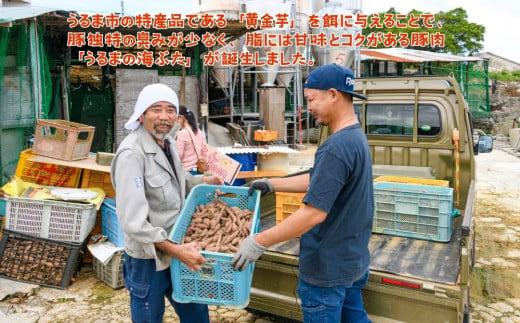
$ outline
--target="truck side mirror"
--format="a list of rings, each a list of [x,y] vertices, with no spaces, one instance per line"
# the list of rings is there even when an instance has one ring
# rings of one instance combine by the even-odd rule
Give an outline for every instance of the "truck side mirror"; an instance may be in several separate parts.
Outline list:
[[[493,149],[493,137],[490,135],[480,135],[478,141],[477,147],[478,149],[478,153],[490,153]]]

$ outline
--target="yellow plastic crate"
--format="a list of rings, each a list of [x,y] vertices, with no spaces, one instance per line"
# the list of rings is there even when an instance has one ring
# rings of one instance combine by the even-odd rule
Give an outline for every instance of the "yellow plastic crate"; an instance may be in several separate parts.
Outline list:
[[[424,178],[405,177],[399,176],[379,176],[373,181],[376,182],[390,182],[405,183],[412,184],[427,185],[431,185],[445,187],[449,187],[449,181],[445,180],[430,179]]]
[[[302,200],[306,193],[281,192],[275,192],[276,196],[276,224],[281,222],[305,204],[302,201]]]
[[[15,174],[16,176],[24,181],[41,185],[57,186],[64,187],[69,187],[73,188],[78,187],[82,171],[82,168],[77,168],[59,165],[29,161],[28,159],[38,156],[33,153],[31,149],[28,149],[21,152],[19,158]]]
[[[99,171],[84,169],[80,187],[82,188],[95,187],[103,189],[105,192],[105,197],[111,198],[115,198],[116,196],[111,180],[110,173]]]

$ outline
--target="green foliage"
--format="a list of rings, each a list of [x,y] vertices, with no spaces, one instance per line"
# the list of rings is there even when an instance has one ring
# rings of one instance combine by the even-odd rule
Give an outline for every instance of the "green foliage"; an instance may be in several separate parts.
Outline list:
[[[502,82],[520,81],[520,70],[517,70],[512,72],[505,70],[501,70],[503,71],[495,72],[489,72],[489,78],[491,79],[495,79]]]
[[[412,39],[411,33],[428,32],[431,36],[437,33],[444,34],[445,39],[444,43],[444,47],[436,46],[408,46],[408,48],[432,51],[445,53],[469,55],[480,51],[484,48],[481,42],[484,40],[485,26],[467,21],[467,11],[460,7],[446,12],[441,11],[434,14],[433,26],[428,28],[425,24],[425,19],[420,19],[416,22],[421,26],[417,28],[407,26],[400,28],[396,26],[389,27],[383,23],[381,28],[369,27],[363,29],[363,35],[368,36],[372,33],[383,35],[388,33],[392,33],[398,35],[405,33],[409,35],[409,39]],[[385,12],[376,13],[369,15],[369,25],[373,16],[378,14],[382,22],[386,16],[393,15],[395,19],[407,23],[412,15],[420,18],[430,13],[422,12],[414,9],[407,14],[403,14],[396,11],[393,6]],[[386,47],[382,42],[377,47],[381,48]],[[398,19],[399,16],[406,16],[406,19]],[[432,21],[427,20],[428,23]],[[398,45],[395,47],[402,47]]]

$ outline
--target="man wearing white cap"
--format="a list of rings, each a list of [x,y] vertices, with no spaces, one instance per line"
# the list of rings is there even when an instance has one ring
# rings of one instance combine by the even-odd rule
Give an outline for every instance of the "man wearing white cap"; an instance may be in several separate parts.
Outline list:
[[[133,114],[124,127],[133,131],[121,142],[111,166],[111,175],[117,198],[117,215],[124,233],[124,247],[125,251],[124,272],[125,287],[130,291],[130,301],[131,317],[133,322],[162,322],[165,308],[164,296],[168,299],[182,322],[209,322],[209,318],[207,305],[191,303],[177,303],[172,298],[172,286],[169,266],[173,257],[183,262],[192,270],[199,270],[206,261],[199,251],[199,247],[194,243],[178,245],[169,240],[169,234],[185,201],[185,196],[190,189],[200,183],[223,185],[223,179],[216,175],[207,176],[185,173],[170,134],[177,117],[179,103],[176,93],[165,84],[152,84],[143,88],[138,97]]]

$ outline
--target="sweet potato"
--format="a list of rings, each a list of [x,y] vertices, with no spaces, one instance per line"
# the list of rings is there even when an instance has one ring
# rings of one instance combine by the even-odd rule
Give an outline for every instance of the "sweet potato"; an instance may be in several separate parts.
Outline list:
[[[192,216],[190,225],[187,229],[183,238],[183,243],[192,242],[197,242],[202,250],[229,253],[236,252],[242,240],[250,234],[253,212],[247,209],[243,210],[236,206],[230,207],[222,200],[216,197],[214,202],[207,203],[206,205],[198,205]]]

